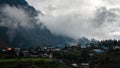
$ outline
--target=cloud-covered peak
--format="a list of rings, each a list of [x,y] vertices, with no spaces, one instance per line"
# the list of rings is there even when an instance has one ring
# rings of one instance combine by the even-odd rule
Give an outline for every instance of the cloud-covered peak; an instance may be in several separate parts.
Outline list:
[[[77,39],[84,36],[84,37],[93,38],[100,40],[107,39],[119,39],[120,25],[120,19],[119,21],[120,15],[120,1],[118,0],[84,0],[35,0],[28,0],[29,4],[33,5],[36,9],[41,10],[44,15],[39,15],[40,21],[42,21],[47,28],[51,30],[51,32],[58,35],[62,35],[74,38],[75,39]]]

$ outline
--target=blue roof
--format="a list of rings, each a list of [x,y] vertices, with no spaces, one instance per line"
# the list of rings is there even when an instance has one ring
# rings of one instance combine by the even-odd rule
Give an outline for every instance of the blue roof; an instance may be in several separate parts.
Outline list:
[[[102,53],[106,51],[99,49],[98,49],[96,49],[92,50],[98,53]]]
[[[81,48],[85,48],[89,46],[87,45],[80,45]]]
[[[101,47],[104,49],[108,49],[110,48],[104,45]]]

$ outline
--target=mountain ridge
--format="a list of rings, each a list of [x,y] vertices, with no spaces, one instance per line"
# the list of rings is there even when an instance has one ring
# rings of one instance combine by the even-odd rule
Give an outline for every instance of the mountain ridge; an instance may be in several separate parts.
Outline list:
[[[28,12],[29,17],[33,19],[33,20],[30,21],[34,27],[35,28],[31,28],[29,29],[25,27],[18,25],[16,29],[12,29],[15,31],[9,31],[11,29],[9,28],[1,25],[2,21],[2,19],[6,19],[7,17],[4,18],[4,15],[6,15],[0,12],[0,31],[1,29],[0,34],[0,42],[3,42],[1,43],[0,43],[0,47],[23,47],[21,48],[30,47],[38,46],[42,45],[47,44],[55,46],[58,45],[63,45],[72,41],[74,39],[63,36],[57,36],[51,33],[46,27],[42,28],[41,29],[42,25],[43,24],[36,24],[36,22],[37,22],[35,18],[38,14],[39,13],[35,8],[31,6],[24,0],[0,0],[0,9],[5,5],[7,5],[11,7],[22,8],[27,14]],[[10,39],[8,31],[13,35],[13,39],[11,42]],[[2,34],[4,34],[4,37],[2,37]],[[7,19],[10,20],[12,19]],[[4,43],[5,45],[2,44]],[[13,22],[14,24],[14,21]],[[4,39],[6,40],[3,40]],[[2,40],[4,41],[1,41]]]

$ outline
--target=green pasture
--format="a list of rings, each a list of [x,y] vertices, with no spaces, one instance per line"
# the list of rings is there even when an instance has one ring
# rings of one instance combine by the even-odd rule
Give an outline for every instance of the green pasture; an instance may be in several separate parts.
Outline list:
[[[0,63],[5,62],[53,62],[54,60],[53,59],[43,58],[19,58],[15,59],[0,59]]]

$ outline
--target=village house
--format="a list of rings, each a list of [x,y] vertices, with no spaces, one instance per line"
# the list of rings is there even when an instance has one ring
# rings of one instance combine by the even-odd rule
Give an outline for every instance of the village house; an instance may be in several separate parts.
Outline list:
[[[114,45],[113,48],[113,50],[120,50],[120,46],[116,45]]]
[[[81,67],[85,68],[89,68],[89,63],[81,63]]]

